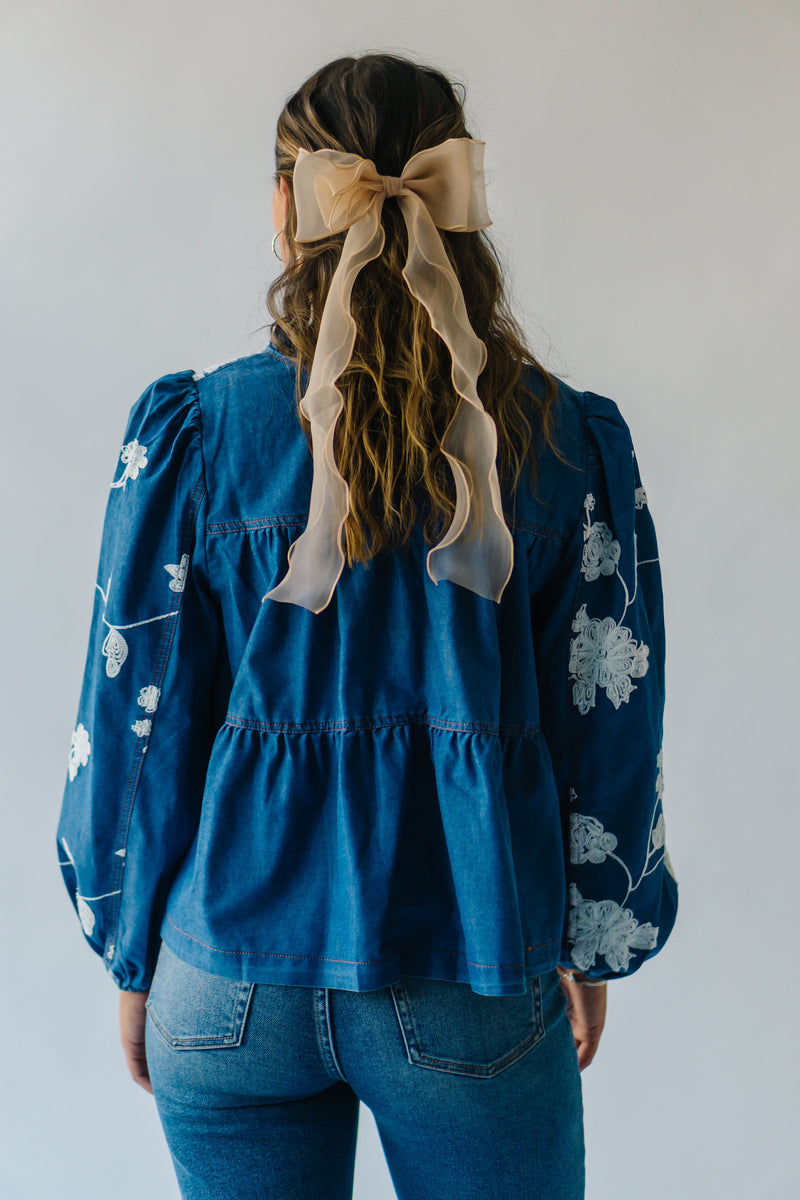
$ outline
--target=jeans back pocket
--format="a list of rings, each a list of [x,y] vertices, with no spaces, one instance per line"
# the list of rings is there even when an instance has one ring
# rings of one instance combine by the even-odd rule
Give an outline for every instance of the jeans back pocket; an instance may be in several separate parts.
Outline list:
[[[409,1060],[413,1064],[435,1070],[479,1077],[490,1077],[508,1068],[539,1042],[545,1033],[540,979],[536,976],[527,979],[524,995],[490,996],[475,993],[468,983],[405,976],[390,988]]]
[[[241,1044],[255,984],[211,974],[180,959],[162,941],[146,1007],[153,1024],[167,1044],[175,1049],[205,1049],[237,1046]]]

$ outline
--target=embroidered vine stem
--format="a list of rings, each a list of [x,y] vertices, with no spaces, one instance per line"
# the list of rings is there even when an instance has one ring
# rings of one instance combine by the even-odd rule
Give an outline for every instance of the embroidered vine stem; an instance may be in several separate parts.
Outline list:
[[[606,857],[615,860],[623,869],[628,879],[628,889],[623,899],[620,903],[624,905],[631,893],[637,889],[646,876],[656,870],[663,860],[663,853],[659,860],[648,868],[647,864],[654,853],[660,848],[652,845],[654,819],[659,806],[658,796],[651,817],[647,841],[648,847],[641,874],[637,882],[633,885],[631,875],[624,861],[612,851],[606,851]]]

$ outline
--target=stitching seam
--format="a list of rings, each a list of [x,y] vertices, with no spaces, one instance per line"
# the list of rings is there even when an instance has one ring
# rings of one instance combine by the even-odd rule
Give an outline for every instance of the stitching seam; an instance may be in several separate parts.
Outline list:
[[[217,953],[231,955],[242,955],[248,957],[276,957],[338,963],[350,965],[372,965],[396,958],[398,954],[388,954],[379,958],[367,960],[353,960],[323,956],[302,955],[276,952],[234,950],[222,950],[192,935],[175,924],[171,917],[167,913],[167,919],[172,926],[184,936]],[[462,952],[442,949],[436,947],[408,945],[401,948],[401,952],[405,949],[444,954],[455,957],[461,956]],[[477,963],[467,959],[467,964],[488,969],[500,969],[523,966],[521,962],[494,964]],[[560,944],[560,939],[523,947],[526,951]]]

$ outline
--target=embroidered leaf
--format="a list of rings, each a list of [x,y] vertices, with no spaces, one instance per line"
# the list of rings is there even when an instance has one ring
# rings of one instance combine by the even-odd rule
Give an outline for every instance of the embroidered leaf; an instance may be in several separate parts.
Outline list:
[[[189,558],[188,554],[183,554],[181,559],[180,564],[165,564],[164,569],[170,573],[173,577],[168,586],[175,592],[182,592],[184,588],[185,579],[188,567]]]
[[[102,654],[107,657],[106,668],[107,677],[116,677],[128,655],[128,644],[120,632],[112,627],[106,637],[102,647]]]
[[[84,930],[87,936],[91,936],[95,925],[95,916],[93,912],[82,896],[78,895],[76,897],[79,917]]]
[[[670,859],[668,851],[665,845],[663,858],[664,866],[677,884],[677,877]]]
[[[657,822],[652,832],[651,841],[653,849],[658,849],[665,845],[665,822],[663,814],[660,814]]]

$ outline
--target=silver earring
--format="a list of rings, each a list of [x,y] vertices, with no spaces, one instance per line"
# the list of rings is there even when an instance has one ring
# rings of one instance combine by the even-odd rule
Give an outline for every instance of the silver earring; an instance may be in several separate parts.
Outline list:
[[[284,261],[278,253],[276,246],[276,241],[279,234],[284,231],[279,229],[275,234],[272,240],[272,246],[274,254],[278,257],[280,261]]]

